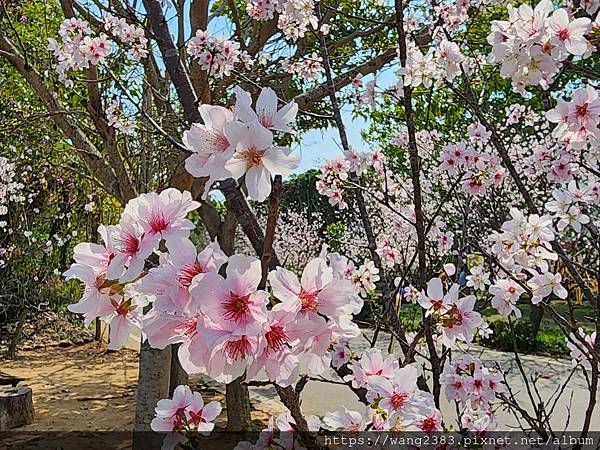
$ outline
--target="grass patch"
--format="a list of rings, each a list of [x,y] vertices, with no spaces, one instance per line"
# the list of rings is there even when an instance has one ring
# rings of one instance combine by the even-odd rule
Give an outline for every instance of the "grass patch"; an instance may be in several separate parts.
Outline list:
[[[569,357],[569,352],[565,340],[565,336],[558,325],[553,319],[549,311],[544,312],[537,336],[533,337],[533,329],[530,319],[532,304],[517,305],[522,313],[522,318],[514,320],[517,347],[519,352],[549,355],[557,357]],[[479,339],[478,343],[484,346],[503,351],[512,352],[514,348],[511,330],[507,318],[497,313],[495,309],[489,307],[480,311],[494,333],[487,339]],[[400,310],[400,318],[402,323],[407,331],[414,331],[420,327],[422,311],[420,306],[412,304],[403,304]],[[573,314],[578,326],[582,327],[588,333],[593,331],[594,327],[593,321],[594,311],[592,306],[588,304],[574,306]],[[569,321],[569,312],[568,303],[563,300],[553,300],[551,304],[557,313]]]

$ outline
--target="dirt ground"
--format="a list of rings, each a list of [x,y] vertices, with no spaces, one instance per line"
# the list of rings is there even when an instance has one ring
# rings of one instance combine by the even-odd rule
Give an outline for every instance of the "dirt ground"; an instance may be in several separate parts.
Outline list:
[[[107,352],[104,344],[95,342],[68,348],[52,347],[19,352],[15,360],[0,360],[0,370],[10,374],[26,378],[25,385],[32,387],[35,412],[35,423],[19,428],[19,431],[35,432],[46,431],[132,431],[135,408],[136,385],[138,376],[138,353],[131,350],[121,350],[117,352]],[[208,381],[194,377],[190,381],[190,385],[201,392],[205,401],[220,400],[225,407],[223,394],[221,387]],[[268,421],[268,415],[261,411],[255,410],[252,417],[254,424],[259,427]],[[217,426],[224,426],[226,421],[225,409],[217,421]]]
[[[133,423],[135,392],[138,373],[137,354],[129,350],[107,353],[104,347],[95,342],[70,348],[52,347],[19,352],[16,359],[0,361],[0,367],[7,373],[26,378],[25,384],[32,388],[35,412],[35,423],[19,429],[26,431],[108,430],[113,431],[130,430]]]

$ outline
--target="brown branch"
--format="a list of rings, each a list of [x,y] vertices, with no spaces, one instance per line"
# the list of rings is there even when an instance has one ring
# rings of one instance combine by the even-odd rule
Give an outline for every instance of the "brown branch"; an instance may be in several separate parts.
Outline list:
[[[418,289],[425,289],[427,271],[427,257],[425,223],[423,211],[422,192],[420,181],[420,160],[418,151],[414,121],[414,114],[412,106],[412,87],[403,85],[404,94],[403,98],[405,118],[408,134],[408,145],[413,191],[413,201],[415,213],[415,226],[417,237],[418,274]],[[432,368],[433,392],[435,403],[439,407],[441,389],[440,378],[443,363],[437,353],[432,334],[432,319],[423,315],[424,334],[428,346]],[[407,48],[406,33],[404,27],[404,6],[402,0],[395,0],[396,18],[396,27],[398,35],[398,41],[400,61],[400,66],[405,67],[407,59]]]
[[[269,206],[266,230],[261,259],[261,263],[262,277],[259,285],[259,289],[265,289],[269,269],[272,269],[273,246],[277,224],[279,204],[283,193],[282,177],[278,174],[274,180],[271,193],[269,197]]]
[[[364,63],[346,72],[333,80],[333,84],[337,91],[350,84],[357,74],[367,75],[376,72],[392,61],[396,56],[396,49],[388,49],[388,50]],[[308,109],[317,102],[330,95],[329,90],[330,83],[326,82],[307,92],[299,95],[294,98],[300,109],[304,110]]]
[[[377,246],[375,237],[363,195],[360,190],[355,190],[355,195],[361,219],[366,236],[371,257],[379,271],[379,279],[376,286],[381,290],[385,306],[389,316],[393,323],[396,333],[400,338],[399,340],[404,354],[408,353],[409,347],[404,330],[398,316],[389,286],[386,279],[384,268],[376,251]],[[333,79],[326,39],[323,33],[319,32],[319,37],[321,54],[323,61],[323,66],[327,81],[325,89],[330,100],[332,107],[334,118],[338,131],[342,147],[346,151],[350,150],[347,134],[336,93],[337,86],[335,80]],[[316,5],[315,11],[320,24],[322,20],[321,10],[319,4]],[[358,184],[358,178],[356,173],[351,173],[351,181]]]
[[[186,118],[189,123],[203,123],[197,107],[197,98],[189,78],[179,56],[179,52],[172,39],[159,0],[143,0],[151,27],[154,33],[168,73],[174,86],[185,113]],[[236,215],[241,226],[258,255],[263,255],[264,235],[256,218],[249,206],[244,195],[233,178],[220,182],[220,187],[226,198],[228,206]],[[184,165],[185,155],[181,154],[178,167],[172,180],[172,184],[175,183],[187,190],[191,189],[193,178],[185,170]],[[273,254],[273,263],[278,263],[277,257]]]
[[[66,114],[62,114],[65,109],[58,99],[56,93],[52,92],[43,79],[33,67],[27,65],[23,57],[8,38],[0,32],[0,48],[1,54],[21,75],[27,81],[46,108],[51,113],[55,123],[65,134],[72,141],[73,147],[77,149],[80,156],[104,187],[121,201],[126,201],[127,197],[122,190],[117,177],[112,169],[104,160],[96,147],[78,125]]]

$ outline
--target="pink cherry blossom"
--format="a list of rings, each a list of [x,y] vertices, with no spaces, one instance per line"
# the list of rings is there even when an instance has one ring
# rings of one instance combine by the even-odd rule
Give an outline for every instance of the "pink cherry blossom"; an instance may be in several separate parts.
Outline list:
[[[245,182],[250,198],[262,202],[267,198],[271,190],[271,177],[275,175],[289,176],[299,165],[299,157],[290,149],[282,147],[273,147],[273,134],[257,122],[246,124],[233,122],[226,127],[226,135],[231,142],[237,142],[236,152],[225,164],[225,168],[231,173],[233,178],[238,179],[245,175]]]
[[[117,251],[109,265],[107,273],[107,278],[113,280],[119,279],[122,282],[128,282],[138,278],[144,268],[145,261],[157,247],[158,242],[155,236],[147,235],[141,225],[138,224],[135,218],[127,214],[124,214],[119,225],[111,228],[111,240],[114,244]]]
[[[376,376],[380,376],[391,379],[399,367],[398,360],[391,355],[384,359],[380,349],[369,349],[364,352],[359,360],[350,364],[349,368],[353,374],[347,376],[346,381],[351,381],[354,388],[366,387],[371,377]]]
[[[257,290],[261,277],[261,263],[257,258],[241,255],[230,256],[226,269],[226,278],[215,272],[208,272],[203,277],[193,279],[190,289],[191,295],[201,301],[201,309],[216,326],[234,327],[230,330],[245,334],[257,335],[260,331],[263,323],[267,320],[266,307],[269,295],[264,291]]]
[[[293,101],[287,104],[282,108],[278,110],[278,99],[276,93],[270,88],[262,88],[255,106],[256,111],[252,109],[252,100],[249,93],[238,87],[234,91],[236,95],[235,111],[237,118],[243,122],[251,123],[257,121],[265,128],[288,133],[293,132],[289,125],[295,121],[298,109],[298,105]]]
[[[188,191],[181,192],[173,188],[168,188],[159,194],[152,192],[147,194],[143,194],[127,203],[124,213],[135,219],[149,239],[154,237],[165,240],[165,244],[168,249],[176,247],[180,240],[189,236],[189,232],[195,228],[194,224],[186,218],[188,213],[198,208],[200,204],[192,199],[191,195]]]
[[[286,269],[280,267],[269,274],[269,280],[276,298],[282,301],[285,308],[291,311],[307,314],[322,313],[334,319],[340,314],[349,313],[348,306],[350,300],[354,295],[354,290],[350,281],[333,278],[333,272],[324,259],[316,258],[308,263],[303,272],[300,282],[296,275]]]
[[[152,430],[159,432],[197,431],[203,433],[211,432],[214,427],[214,421],[221,412],[222,408],[219,402],[213,401],[205,405],[200,393],[194,392],[186,385],[180,385],[175,388],[172,399],[163,399],[158,401],[155,411],[156,414],[151,423]]]
[[[230,179],[231,173],[225,169],[225,164],[233,155],[236,143],[230,143],[225,133],[225,125],[233,121],[233,113],[229,110],[220,106],[202,105],[198,108],[204,124],[193,124],[189,130],[185,131],[182,138],[184,143],[193,153],[186,161],[186,170],[195,177],[209,177],[205,190],[205,198],[215,180]]]

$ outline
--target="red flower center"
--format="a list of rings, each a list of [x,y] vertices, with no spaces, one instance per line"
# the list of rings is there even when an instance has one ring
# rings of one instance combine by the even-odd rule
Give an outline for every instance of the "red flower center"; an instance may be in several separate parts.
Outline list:
[[[224,318],[228,320],[240,321],[244,319],[249,313],[249,301],[250,295],[240,296],[230,292],[230,296],[228,300],[223,303],[224,313]]]
[[[191,337],[196,334],[197,328],[198,318],[192,318],[180,324],[181,325],[174,330],[181,336]]]
[[[423,431],[428,432],[432,432],[436,430],[437,426],[436,420],[434,418],[428,417],[422,421],[420,425],[420,427]]]
[[[186,266],[178,272],[177,277],[180,284],[185,287],[189,287],[192,281],[195,276],[201,273],[205,273],[206,272],[200,263],[197,261],[192,265]]]
[[[576,105],[576,114],[577,118],[581,118],[585,117],[588,113],[588,105],[589,104],[585,103],[582,105]]]
[[[159,210],[160,211],[155,211],[150,215],[149,220],[149,224],[153,231],[157,233],[163,231],[167,229],[169,224],[164,216],[163,212]]]
[[[309,311],[316,312],[318,305],[318,291],[306,291],[302,289],[299,296],[301,301],[302,307],[302,311],[306,312]]]
[[[140,246],[140,240],[134,235],[130,233],[124,233],[118,241],[118,247],[121,252],[128,255],[132,255],[136,254],[139,250]]]
[[[200,410],[196,412],[190,410],[190,417],[189,422],[194,425],[198,425],[201,423],[206,423],[206,421],[203,417],[202,414],[202,410]]]
[[[250,353],[251,347],[250,343],[246,336],[242,336],[240,340],[234,341],[228,341],[225,345],[225,354],[231,359],[235,360],[241,358],[243,358]]]
[[[564,41],[570,38],[570,34],[568,28],[563,28],[558,32],[558,36],[559,40]]]
[[[405,393],[395,393],[391,396],[390,401],[391,405],[393,409],[398,409],[405,405],[405,404],[408,399],[408,395]]]
[[[267,342],[267,350],[275,352],[281,350],[288,341],[288,337],[284,330],[282,326],[271,326],[269,331],[265,334],[265,338]]]

